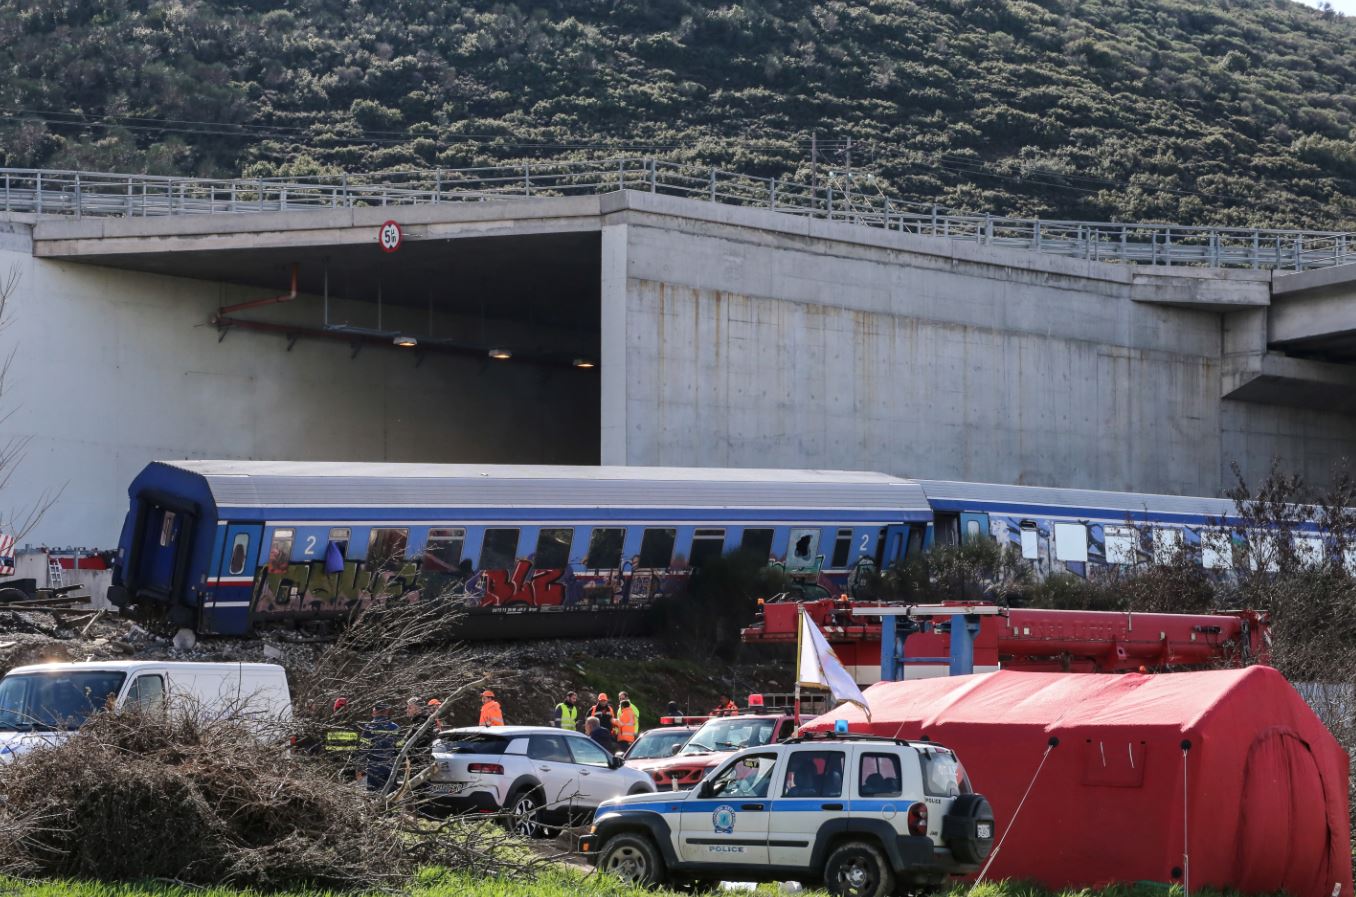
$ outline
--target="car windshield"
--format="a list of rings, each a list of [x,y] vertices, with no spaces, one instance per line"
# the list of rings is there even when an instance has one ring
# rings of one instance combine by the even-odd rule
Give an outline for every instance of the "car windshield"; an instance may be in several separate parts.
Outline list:
[[[676,748],[687,743],[692,734],[690,730],[665,731],[653,730],[642,735],[626,753],[625,758],[629,760],[636,760],[666,758],[672,756]]]
[[[113,671],[61,671],[6,675],[0,682],[0,731],[58,731],[78,728],[95,711],[109,708],[121,689],[127,674]]]
[[[768,718],[750,718],[734,717],[711,720],[698,729],[679,753],[683,755],[714,751],[730,751],[767,744],[771,741],[777,720]]]

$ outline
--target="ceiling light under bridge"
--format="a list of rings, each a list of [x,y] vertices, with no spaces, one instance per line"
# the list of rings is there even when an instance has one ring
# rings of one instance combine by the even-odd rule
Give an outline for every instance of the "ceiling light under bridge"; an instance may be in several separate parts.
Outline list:
[[[416,347],[418,343],[417,339],[413,336],[403,334],[395,336],[392,342],[394,346],[409,348]]]
[[[489,357],[500,360],[506,360],[512,358],[512,353],[510,349],[502,347],[495,347],[488,350]]]

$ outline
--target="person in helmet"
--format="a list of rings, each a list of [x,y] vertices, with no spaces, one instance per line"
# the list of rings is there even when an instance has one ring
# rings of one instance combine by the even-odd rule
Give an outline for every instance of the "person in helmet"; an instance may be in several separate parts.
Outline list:
[[[479,726],[493,727],[505,725],[502,709],[492,690],[488,689],[482,692],[481,698],[482,702],[479,719]]]

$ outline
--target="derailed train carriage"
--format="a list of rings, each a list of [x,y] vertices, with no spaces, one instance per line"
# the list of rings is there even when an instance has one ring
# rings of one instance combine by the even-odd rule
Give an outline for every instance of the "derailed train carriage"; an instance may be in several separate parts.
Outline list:
[[[880,474],[812,471],[220,461],[153,462],[133,482],[109,599],[139,615],[204,634],[241,635],[261,624],[310,622],[342,617],[364,602],[454,593],[467,607],[467,638],[566,637],[634,630],[657,599],[676,591],[689,572],[711,557],[742,550],[776,563],[823,594],[847,587],[851,571],[891,563],[923,540],[932,515],[918,483]]]
[[[1233,501],[1218,499],[903,479],[876,473],[818,471],[221,461],[152,462],[133,482],[109,599],[140,616],[206,634],[243,635],[262,624],[303,624],[341,618],[365,602],[451,594],[467,606],[467,638],[573,637],[635,631],[656,600],[681,590],[685,577],[712,557],[743,550],[784,569],[795,584],[796,599],[853,594],[858,577],[932,547],[983,538],[1010,544],[1042,576],[1060,572],[1083,576],[1098,566],[1166,563],[1183,551],[1207,568],[1226,570],[1244,556],[1253,564],[1274,565],[1274,544],[1239,534]],[[1310,522],[1295,534],[1294,552],[1319,563],[1334,549]],[[1356,567],[1356,555],[1332,558]]]

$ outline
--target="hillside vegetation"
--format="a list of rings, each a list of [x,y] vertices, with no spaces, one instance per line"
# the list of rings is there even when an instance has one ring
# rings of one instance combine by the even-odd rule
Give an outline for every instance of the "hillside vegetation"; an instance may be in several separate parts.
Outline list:
[[[1356,22],[1288,0],[749,0],[741,3],[673,0],[0,0],[0,164],[215,175],[454,167],[530,158],[595,157],[647,152],[768,175],[807,174],[811,134],[817,135],[832,166],[846,166],[845,141],[852,137],[851,165],[893,193],[958,209],[1059,216],[1356,229]]]

